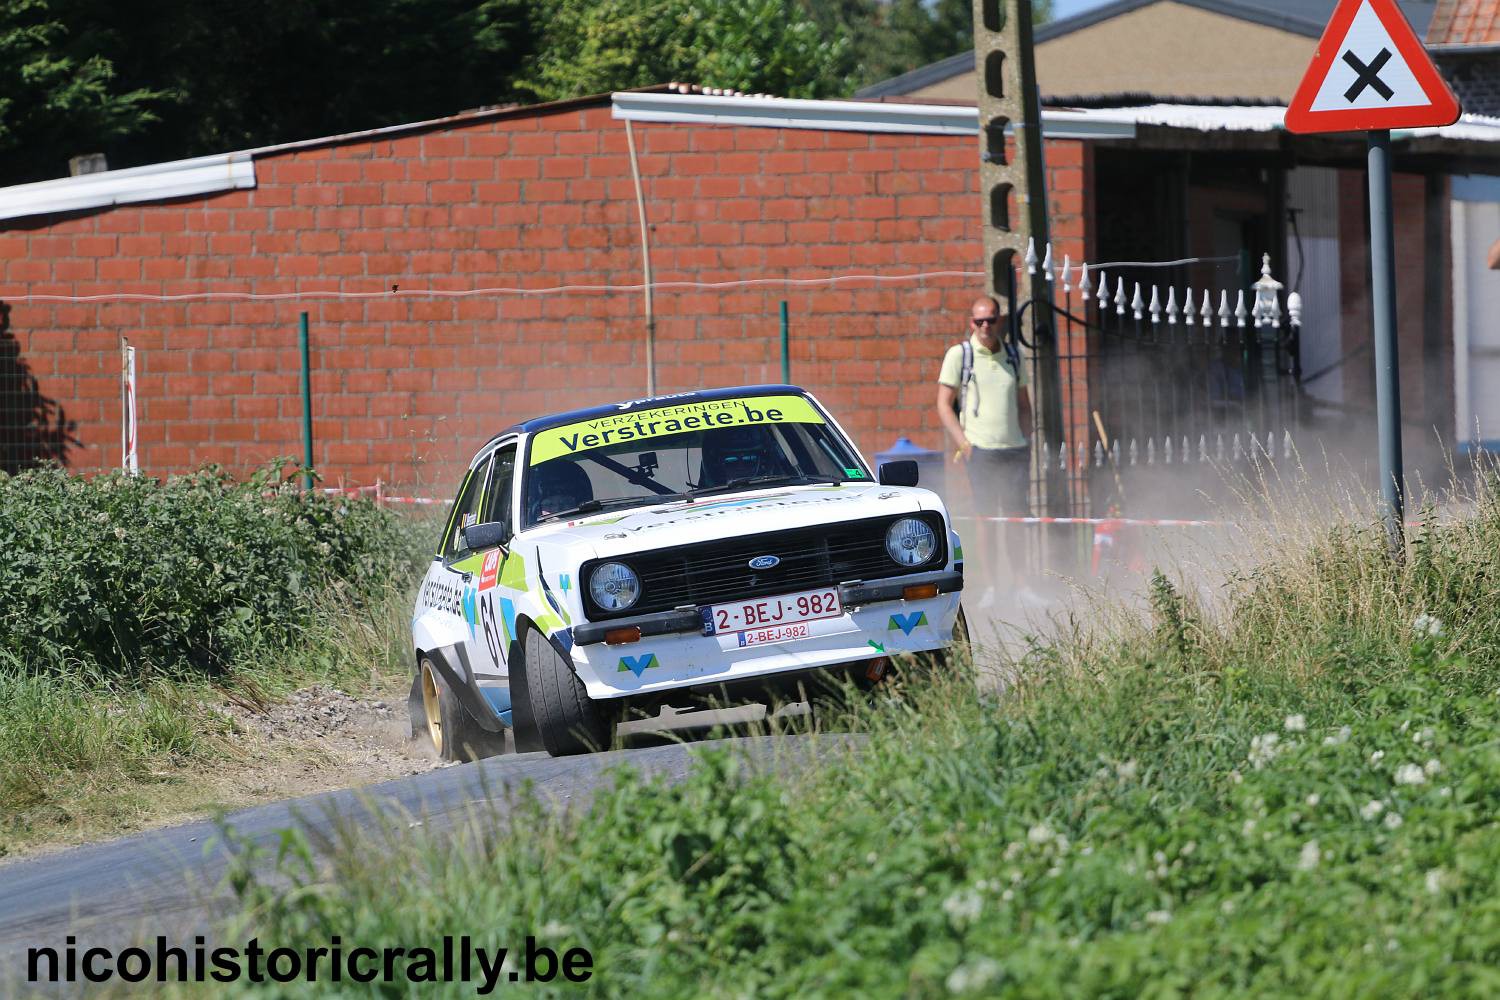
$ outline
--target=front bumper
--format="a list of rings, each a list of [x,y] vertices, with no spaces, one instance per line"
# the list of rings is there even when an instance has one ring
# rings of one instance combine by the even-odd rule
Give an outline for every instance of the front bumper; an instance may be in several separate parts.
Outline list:
[[[734,681],[788,672],[815,670],[891,654],[928,652],[946,647],[953,634],[964,579],[958,570],[944,570],[869,582],[851,581],[838,585],[844,612],[837,617],[807,622],[805,635],[779,642],[746,643],[744,631],[704,635],[701,615],[697,609],[680,608],[672,611],[574,626],[572,662],[591,699],[604,700],[713,683]],[[632,626],[643,629],[640,641],[603,645],[604,631]],[[936,595],[919,599],[902,599],[908,587],[935,585]]]

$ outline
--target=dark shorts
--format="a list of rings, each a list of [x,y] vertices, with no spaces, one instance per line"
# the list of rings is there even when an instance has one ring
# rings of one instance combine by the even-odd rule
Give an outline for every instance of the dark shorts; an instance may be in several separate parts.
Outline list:
[[[1029,514],[1030,448],[1024,447],[1007,449],[985,449],[974,447],[965,465],[969,480],[976,515],[989,515],[1024,516]]]

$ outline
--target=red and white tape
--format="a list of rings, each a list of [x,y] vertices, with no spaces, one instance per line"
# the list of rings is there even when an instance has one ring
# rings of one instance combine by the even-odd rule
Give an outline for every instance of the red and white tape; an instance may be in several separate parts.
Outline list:
[[[985,521],[995,523],[1073,525],[1090,525],[1110,528],[1125,527],[1233,527],[1229,522],[1185,519],[1090,518],[1084,517],[984,516],[958,516],[953,520],[968,521]]]

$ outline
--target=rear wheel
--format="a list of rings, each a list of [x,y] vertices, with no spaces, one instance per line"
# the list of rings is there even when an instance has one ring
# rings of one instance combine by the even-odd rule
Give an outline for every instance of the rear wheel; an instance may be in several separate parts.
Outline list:
[[[430,660],[424,657],[420,662],[419,677],[421,713],[418,728],[424,730],[440,758],[446,761],[472,761],[504,752],[504,735],[490,733],[482,729],[462,705],[446,681]]]
[[[613,716],[588,697],[585,687],[569,664],[541,632],[533,628],[527,631],[525,643],[525,663],[527,690],[534,723],[546,751],[554,757],[609,749],[614,733]]]

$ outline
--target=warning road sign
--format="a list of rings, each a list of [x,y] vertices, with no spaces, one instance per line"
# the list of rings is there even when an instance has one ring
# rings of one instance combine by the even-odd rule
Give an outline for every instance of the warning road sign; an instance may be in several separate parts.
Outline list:
[[[1310,66],[1284,116],[1287,130],[1298,133],[1361,131],[1450,125],[1460,117],[1459,105],[1394,0],[1341,0],[1319,43]]]

